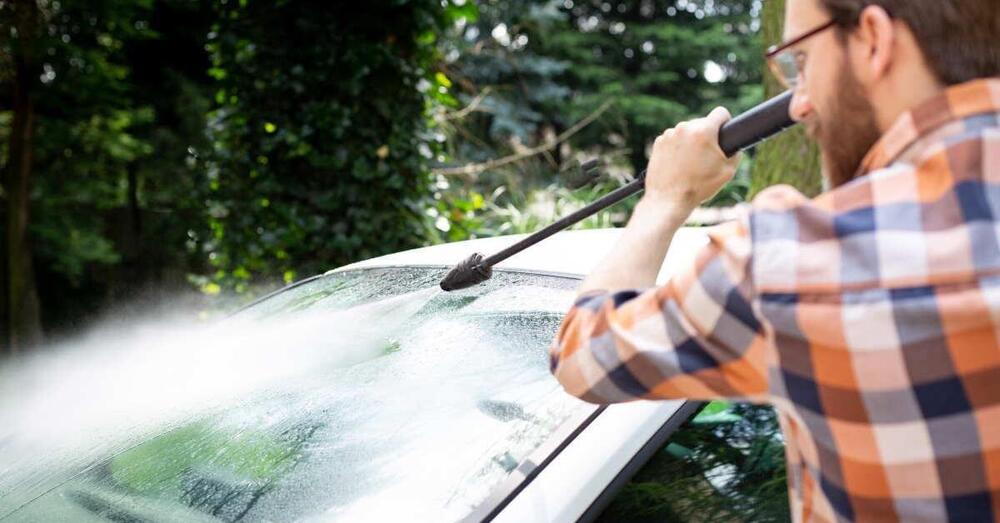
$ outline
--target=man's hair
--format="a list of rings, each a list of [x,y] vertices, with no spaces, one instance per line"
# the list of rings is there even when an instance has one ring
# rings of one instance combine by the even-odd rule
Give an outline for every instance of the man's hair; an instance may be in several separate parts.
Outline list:
[[[906,24],[912,32],[928,64],[940,81],[947,85],[954,85],[978,78],[1000,76],[1000,1],[996,0],[820,0],[822,4],[831,14],[841,31],[856,27],[862,10],[869,5],[881,6],[894,18]]]

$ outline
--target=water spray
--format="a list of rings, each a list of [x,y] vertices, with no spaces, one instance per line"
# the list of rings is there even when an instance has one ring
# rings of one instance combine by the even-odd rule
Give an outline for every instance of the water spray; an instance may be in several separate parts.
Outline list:
[[[642,190],[644,185],[645,170],[635,180],[512,245],[488,257],[476,252],[455,266],[440,282],[441,290],[452,291],[470,287],[491,279],[493,266],[515,254]],[[792,95],[789,91],[767,101],[730,120],[720,128],[718,140],[721,149],[728,158],[794,125],[794,121],[788,116]],[[597,160],[591,160],[581,166],[585,173],[595,172],[598,167]]]

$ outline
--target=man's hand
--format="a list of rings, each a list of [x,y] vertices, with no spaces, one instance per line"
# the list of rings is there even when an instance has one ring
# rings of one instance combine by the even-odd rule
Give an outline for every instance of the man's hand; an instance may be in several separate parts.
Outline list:
[[[739,154],[728,160],[718,145],[719,128],[731,118],[726,108],[718,107],[706,117],[681,123],[674,128],[667,130],[655,140],[647,170],[644,198],[661,205],[670,205],[680,210],[687,209],[688,213],[700,203],[716,194],[733,176],[739,161]]]
[[[699,203],[715,194],[735,173],[739,158],[727,159],[718,144],[718,130],[731,117],[725,108],[717,108],[707,117],[683,123],[665,132],[655,141],[647,170],[644,195],[636,207],[614,250],[584,281],[578,289],[582,293],[597,290],[609,290],[645,288],[653,285],[675,232],[685,221],[690,213]]]

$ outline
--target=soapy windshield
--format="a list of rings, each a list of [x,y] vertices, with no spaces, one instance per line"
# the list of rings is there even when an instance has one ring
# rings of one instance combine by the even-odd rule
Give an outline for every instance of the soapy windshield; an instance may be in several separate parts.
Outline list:
[[[49,440],[15,429],[0,446],[0,519],[19,521],[453,521],[467,516],[496,492],[518,465],[563,423],[592,411],[593,407],[565,394],[548,372],[547,347],[574,295],[575,279],[498,271],[491,280],[474,288],[448,293],[436,289],[444,268],[378,268],[331,273],[265,299],[234,316],[209,342],[161,339],[160,344],[199,345],[196,353],[189,347],[150,348],[137,369],[124,364],[136,389],[123,398],[120,384],[103,398],[98,391],[94,398],[121,415],[107,415],[100,406],[88,406],[103,415],[65,422],[85,432],[57,436],[58,430],[37,431]],[[14,427],[29,427],[7,411]],[[163,372],[176,374],[176,380],[161,379]]]

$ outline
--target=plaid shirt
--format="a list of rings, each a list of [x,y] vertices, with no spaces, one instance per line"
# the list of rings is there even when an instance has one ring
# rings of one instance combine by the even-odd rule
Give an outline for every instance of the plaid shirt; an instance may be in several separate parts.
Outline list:
[[[1000,521],[1000,116],[999,77],[962,84],[902,116],[865,158],[860,178],[811,200],[785,185],[762,192],[737,220],[711,229],[709,243],[692,264],[660,288],[583,294],[566,316],[551,352],[552,371],[568,392],[595,403],[621,402],[641,398],[737,399],[775,404],[784,435],[792,513],[797,521]]]

